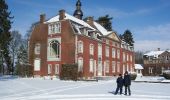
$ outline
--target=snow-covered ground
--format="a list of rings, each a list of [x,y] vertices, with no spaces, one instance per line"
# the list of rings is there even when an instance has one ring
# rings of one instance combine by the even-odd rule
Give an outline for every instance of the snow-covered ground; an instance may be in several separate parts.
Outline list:
[[[111,92],[115,91],[116,87],[116,82],[115,80],[103,81],[94,82],[90,81],[91,82],[80,81],[74,82],[76,81],[61,81],[57,79],[58,80],[45,80],[38,78],[0,78],[0,100],[170,100],[170,84],[160,83],[156,83],[134,82],[133,81],[131,86],[132,94],[131,96],[117,95],[113,95]]]

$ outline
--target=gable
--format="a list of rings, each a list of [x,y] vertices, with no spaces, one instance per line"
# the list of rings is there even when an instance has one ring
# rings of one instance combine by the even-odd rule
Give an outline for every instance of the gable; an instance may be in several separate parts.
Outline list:
[[[120,41],[120,40],[116,33],[114,32],[110,33],[107,37],[108,37],[116,41]]]

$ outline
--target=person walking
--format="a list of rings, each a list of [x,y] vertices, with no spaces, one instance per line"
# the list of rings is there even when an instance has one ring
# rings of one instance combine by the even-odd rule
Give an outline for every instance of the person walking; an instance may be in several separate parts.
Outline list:
[[[116,81],[117,82],[117,86],[116,90],[114,94],[116,95],[120,89],[120,96],[122,93],[123,81],[122,74],[119,74],[119,75]]]
[[[128,71],[126,71],[124,75],[124,81],[125,91],[125,95],[127,95],[127,89],[129,94],[130,96],[131,94],[130,86],[131,84],[131,78],[129,74],[128,75]]]

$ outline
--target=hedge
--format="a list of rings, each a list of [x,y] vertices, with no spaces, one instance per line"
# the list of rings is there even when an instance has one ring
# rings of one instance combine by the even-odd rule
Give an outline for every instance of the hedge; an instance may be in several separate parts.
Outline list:
[[[77,81],[78,77],[78,65],[76,64],[62,64],[60,76],[61,81],[62,80],[72,80]]]

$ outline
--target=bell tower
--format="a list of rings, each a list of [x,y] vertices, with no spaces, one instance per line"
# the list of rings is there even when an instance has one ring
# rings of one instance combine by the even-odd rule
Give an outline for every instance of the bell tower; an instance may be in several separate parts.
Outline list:
[[[73,16],[74,16],[79,19],[82,19],[83,15],[83,13],[81,9],[81,2],[82,1],[78,0],[76,4],[76,10],[74,12]]]

